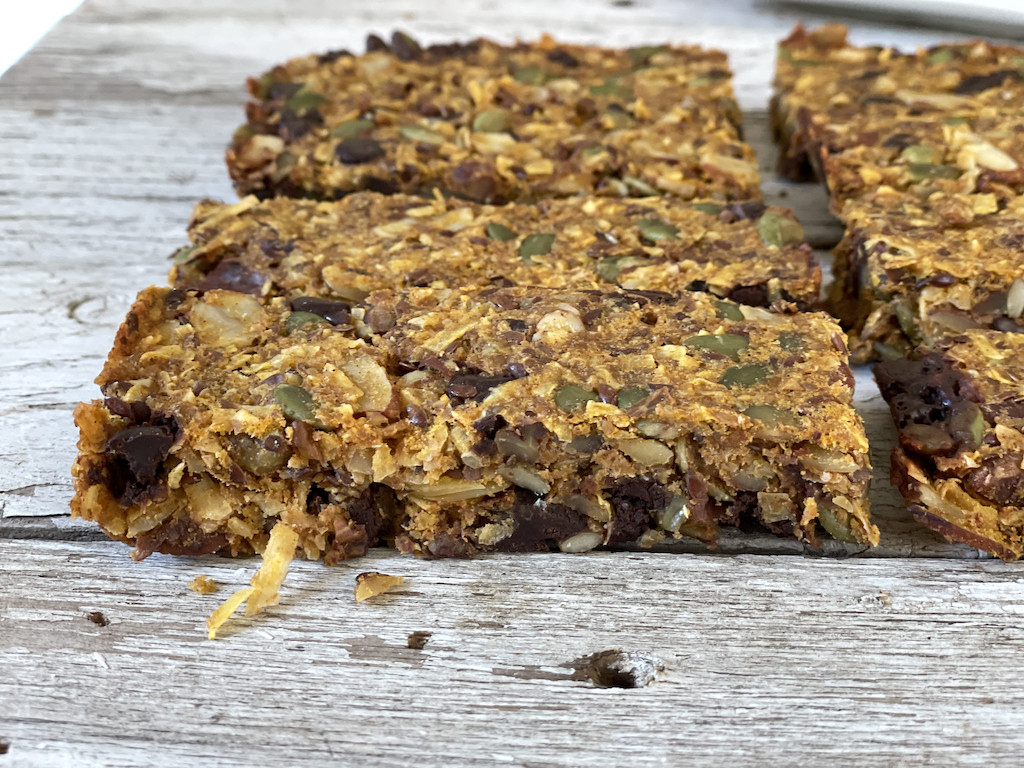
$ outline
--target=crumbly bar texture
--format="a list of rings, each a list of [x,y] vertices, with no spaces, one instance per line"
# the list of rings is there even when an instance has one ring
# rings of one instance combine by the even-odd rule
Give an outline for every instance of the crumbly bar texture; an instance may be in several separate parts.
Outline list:
[[[862,185],[893,184],[902,175],[902,183],[910,187],[929,179],[957,179],[964,191],[985,191],[988,184],[1010,184],[1020,191],[1019,156],[1013,141],[1024,96],[1024,49],[979,42],[941,45],[911,53],[880,47],[855,47],[847,41],[845,26],[828,25],[809,32],[798,25],[791,35],[779,44],[772,111],[773,128],[781,147],[780,172],[798,181],[817,176],[831,185],[838,183],[840,197],[848,196],[842,186],[857,183],[851,176],[863,171]],[[821,155],[841,155],[860,148],[838,165],[846,171],[822,167]],[[900,168],[883,179],[876,178],[879,168],[895,162]],[[841,199],[833,207],[841,211]]]
[[[686,199],[746,200],[761,197],[754,151],[741,141],[727,60],[722,52],[691,47],[651,46],[622,50],[557,43],[549,38],[507,47],[482,39],[468,43],[425,47],[397,32],[389,45],[371,35],[364,56],[342,51],[290,61],[249,82],[248,121],[237,130],[227,155],[228,168],[239,194],[337,199],[357,190],[421,193],[439,190],[446,195],[494,204],[587,194],[622,197],[664,194]]]
[[[360,555],[379,540],[394,538],[403,551],[441,557],[493,550],[584,549],[689,536],[713,543],[721,525],[757,526],[815,544],[823,533],[868,545],[878,542],[864,499],[870,474],[864,430],[851,405],[853,378],[846,363],[844,336],[834,321],[820,314],[781,315],[700,294],[607,293],[512,287],[472,293],[427,289],[375,293],[359,306],[326,302],[295,309],[284,298],[262,299],[234,291],[153,288],[143,291],[121,329],[99,383],[106,398],[77,408],[81,452],[74,466],[74,514],[97,522],[110,536],[135,545],[137,558],[155,551],[181,554],[262,552],[277,523],[295,529],[300,553],[329,562]],[[370,328],[371,343],[355,337],[360,328]]]
[[[73,514],[97,522],[109,536],[134,545],[137,559],[154,552],[189,555],[222,552],[235,555],[263,551],[273,524],[283,522],[298,533],[298,550],[311,558],[324,557],[328,563],[360,555],[379,540],[392,506],[392,493],[373,481],[376,457],[402,427],[393,390],[381,352],[351,335],[351,325],[311,324],[291,331],[285,326],[290,310],[235,291],[211,290],[199,295],[166,288],[149,288],[140,295],[121,328],[102,374],[97,378],[105,399],[79,405],[74,415],[81,434],[74,472]]]
[[[943,336],[973,329],[990,328],[1003,332],[1024,333],[1024,249],[1024,198],[998,199],[994,194],[948,195],[937,191],[923,201],[913,195],[883,188],[845,206],[846,234],[835,251],[832,308],[850,331],[852,357],[855,362],[903,357],[920,344],[932,344]]]
[[[688,289],[702,290],[746,304],[785,309],[807,309],[818,300],[821,275],[801,228],[789,210],[760,203],[679,202],[660,198],[575,198],[495,207],[459,201],[361,192],[331,203],[277,198],[260,202],[251,196],[228,207],[208,200],[196,207],[189,232],[193,245],[180,250],[170,280],[178,288],[237,290],[262,297],[279,296],[307,303],[312,297],[356,303],[373,290],[410,287],[473,288],[519,285],[561,288],[654,290],[672,293]]]
[[[397,541],[400,550],[436,556],[469,554],[483,550],[526,551],[557,548],[574,553],[602,545],[649,544],[686,536],[714,543],[722,526],[759,527],[814,544],[824,535],[868,545],[878,543],[878,532],[869,519],[866,492],[871,473],[864,427],[851,405],[853,386],[843,334],[833,319],[819,313],[782,315],[717,300],[705,294],[610,293],[508,288],[468,295],[454,290],[371,294],[368,311],[393,315],[396,325],[379,342],[394,357],[404,404],[418,430],[410,440],[416,455],[386,481],[406,507]]]
[[[900,437],[892,455],[892,480],[900,489],[916,519],[953,541],[960,541],[989,552],[1005,560],[1019,560],[1024,550],[1024,353],[1024,335],[972,329],[919,350],[913,358],[883,362],[874,369],[881,392],[890,405]]]

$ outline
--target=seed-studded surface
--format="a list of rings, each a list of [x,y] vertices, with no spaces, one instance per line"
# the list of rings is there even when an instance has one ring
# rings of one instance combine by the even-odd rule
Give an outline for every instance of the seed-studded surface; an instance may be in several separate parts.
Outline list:
[[[374,292],[363,306],[315,299],[300,305],[217,289],[198,293],[154,288],[144,291],[124,324],[99,382],[107,399],[79,407],[80,445],[73,510],[145,554],[260,551],[278,519],[298,530],[303,553],[330,561],[361,554],[383,534],[397,533],[400,548],[440,557],[489,549],[536,550],[556,545],[568,551],[685,536],[714,542],[720,524],[757,525],[816,544],[823,530],[842,540],[877,543],[864,498],[870,471],[862,425],[851,406],[852,384],[842,332],[821,314],[783,316],[698,294],[614,293],[499,288],[480,295],[418,288],[409,293]],[[356,331],[371,334],[374,346],[353,337]]]
[[[381,353],[351,335],[346,313],[328,313],[334,325],[324,322],[289,328],[287,310],[238,292],[211,289],[202,295],[152,287],[141,294],[122,327],[98,382],[106,399],[80,405],[75,414],[81,433],[75,476],[74,514],[96,521],[110,536],[135,545],[137,558],[156,551],[190,555],[221,551],[239,555],[262,550],[273,523],[283,521],[299,533],[299,549],[309,557],[324,557],[330,562],[359,555],[377,542],[388,506],[388,490],[372,485],[375,456],[385,438],[402,429]]]
[[[333,199],[361,189],[392,193],[440,190],[447,195],[494,203],[568,196],[589,192],[609,196],[670,195],[681,198],[752,199],[761,196],[754,152],[738,138],[738,116],[725,54],[693,47],[648,46],[624,50],[559,44],[550,39],[506,48],[486,40],[425,48],[398,32],[389,45],[371,35],[365,56],[338,52],[292,60],[249,82],[248,122],[237,131],[226,159],[238,192]]]
[[[882,183],[908,188],[925,187],[937,180],[956,180],[955,188],[965,191],[1021,190],[1024,179],[1016,138],[1021,130],[1020,105],[1024,96],[1024,49],[977,42],[936,46],[910,54],[879,47],[858,48],[847,43],[845,27],[830,25],[808,32],[799,26],[779,45],[773,105],[773,125],[783,151],[779,170],[795,180],[816,174],[831,188],[833,209],[841,214],[844,199]]]
[[[876,378],[896,421],[900,441],[892,456],[892,475],[917,519],[951,539],[964,542],[1008,560],[1022,557],[1024,546],[1024,335],[973,329],[920,349],[913,359],[884,362],[876,368]]]
[[[851,345],[855,361],[901,357],[922,342],[929,344],[944,335],[987,326],[1000,331],[1024,333],[1020,319],[1024,309],[1024,198],[1001,201],[994,194],[956,195],[933,193],[926,201],[884,187],[846,205],[846,236],[837,248],[834,268],[833,305],[851,332]]]
[[[387,480],[409,507],[399,548],[436,555],[469,553],[478,549],[531,550],[555,545],[579,552],[607,542],[653,544],[667,537],[690,536],[714,542],[720,525],[758,526],[814,543],[824,531],[845,541],[877,544],[878,532],[869,521],[865,495],[870,472],[863,426],[851,406],[852,384],[843,335],[833,320],[821,314],[779,315],[691,293],[672,298],[652,293],[612,294],[508,288],[472,295],[427,290],[370,296],[370,312],[387,312],[396,322],[380,343],[396,360],[403,401],[416,427],[416,457]]]
[[[589,289],[622,288],[674,292],[686,289],[704,290],[745,304],[806,309],[818,300],[820,270],[803,238],[803,231],[789,210],[751,202],[728,204],[706,201],[683,203],[661,199],[576,198],[502,207],[359,192],[334,203],[279,198],[258,202],[253,196],[231,206],[205,202],[196,207],[189,233],[194,246],[182,249],[170,280],[177,288],[227,288],[259,296],[312,297],[359,301],[374,289],[422,286],[460,288],[524,285]]]

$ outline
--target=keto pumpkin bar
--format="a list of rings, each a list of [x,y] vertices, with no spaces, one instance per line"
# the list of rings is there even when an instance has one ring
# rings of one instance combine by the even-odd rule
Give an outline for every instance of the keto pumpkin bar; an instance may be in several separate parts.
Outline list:
[[[609,290],[616,287],[673,292],[695,288],[747,304],[786,309],[807,309],[819,299],[820,270],[791,211],[761,203],[675,202],[660,198],[625,199],[593,197],[543,201],[535,205],[488,206],[459,201],[362,192],[331,203],[279,198],[259,202],[252,196],[230,206],[208,201],[197,205],[188,233],[193,244],[180,250],[169,281],[177,287],[204,290],[218,288],[305,301],[313,297],[353,302],[377,289],[410,287],[467,288],[519,285]]]
[[[984,329],[971,329],[917,350],[911,358],[883,362],[875,368],[876,379],[895,419],[900,441],[892,453],[892,480],[902,493],[916,519],[950,539],[984,550],[1008,561],[1021,558],[1024,547],[1024,335]]]
[[[845,205],[846,234],[835,251],[832,307],[849,330],[853,361],[900,358],[922,343],[931,344],[943,336],[983,328],[1024,334],[1024,250],[1024,198],[1014,197],[1005,202],[993,194],[949,195],[937,191],[924,200],[885,187]]]
[[[845,26],[828,25],[809,32],[799,26],[779,45],[772,110],[773,129],[781,147],[780,172],[796,181],[816,177],[827,184],[833,196],[833,211],[841,213],[843,201],[859,191],[883,184],[905,188],[922,187],[935,181],[957,180],[956,190],[990,192],[1004,186],[1019,193],[1024,179],[1017,139],[1021,129],[1020,106],[1024,99],[1024,49],[980,42],[941,45],[907,54],[891,48],[853,46],[847,41]]]
[[[853,381],[843,334],[834,320],[821,313],[783,315],[719,300],[703,293],[603,292],[498,287],[473,294],[425,289],[371,294],[367,310],[395,319],[378,344],[393,358],[403,405],[417,429],[405,438],[404,455],[387,481],[405,508],[396,541],[400,550],[435,556],[464,555],[483,550],[529,551],[555,548],[577,553],[602,545],[647,544],[688,536],[714,543],[722,526],[754,527],[817,545],[823,535],[868,546],[878,542],[878,532],[869,519],[866,492],[871,472],[863,426],[852,406]]]
[[[299,553],[331,562],[359,555],[381,539],[394,539],[401,550],[439,558],[492,550],[589,549],[599,545],[644,544],[687,536],[714,543],[721,525],[757,526],[816,545],[824,535],[868,545],[878,542],[865,499],[870,469],[862,423],[851,406],[852,384],[843,335],[833,320],[819,313],[781,315],[696,293],[566,291],[540,288],[494,288],[476,292],[424,289],[376,292],[360,305],[321,300],[296,308],[283,297],[262,300],[236,291],[151,288],[142,293],[121,329],[99,382],[105,399],[79,406],[80,452],[75,464],[74,514],[97,522],[110,536],[135,545],[137,558],[153,552],[243,554],[266,547],[270,530],[280,522],[296,532]],[[354,337],[360,327],[371,328],[370,342]]]
[[[372,35],[362,56],[342,51],[291,60],[250,81],[246,123],[237,130],[227,154],[228,168],[239,194],[337,199],[355,191],[432,193],[494,203],[591,194],[619,197],[663,194],[685,199],[747,200],[761,197],[754,151],[742,141],[726,55],[697,47],[649,46],[624,50],[557,43],[550,38],[505,47],[488,40],[423,47],[403,33],[395,33],[390,44]]]

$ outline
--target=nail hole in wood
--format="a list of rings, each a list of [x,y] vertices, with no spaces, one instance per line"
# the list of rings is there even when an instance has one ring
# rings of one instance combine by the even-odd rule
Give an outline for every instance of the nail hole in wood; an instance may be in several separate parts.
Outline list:
[[[577,671],[589,678],[596,687],[632,689],[645,687],[655,680],[658,672],[665,666],[658,658],[648,653],[617,650],[608,650],[575,660],[573,664]]]
[[[88,613],[87,614],[87,618],[97,626],[104,627],[108,626],[110,622],[102,612],[98,611],[93,611]]]
[[[410,633],[407,639],[407,646],[409,649],[422,650],[428,642],[432,634],[431,632],[423,631],[415,631]]]

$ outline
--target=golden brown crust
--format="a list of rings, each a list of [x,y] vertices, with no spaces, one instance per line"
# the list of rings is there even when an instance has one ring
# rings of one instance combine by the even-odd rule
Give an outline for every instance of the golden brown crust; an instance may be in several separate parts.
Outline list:
[[[239,129],[227,154],[228,167],[239,193],[336,199],[357,190],[422,193],[437,189],[448,195],[492,203],[526,201],[588,193],[610,196],[669,195],[682,198],[753,199],[760,196],[756,158],[737,132],[738,115],[726,58],[721,52],[689,47],[660,46],[621,50],[557,43],[549,38],[508,47],[485,40],[423,49],[401,34],[391,47],[374,44],[366,55],[309,56],[290,61],[249,82],[248,122]]]
[[[459,201],[357,192],[341,201],[325,203],[280,198],[257,203],[253,197],[227,207],[207,200],[196,207],[189,233],[195,246],[183,250],[170,282],[180,288],[230,288],[264,296],[318,296],[354,300],[375,289],[420,286],[462,288],[522,285],[590,289],[623,288],[672,292],[696,288],[747,304],[806,309],[818,301],[820,270],[791,211],[757,202],[724,204],[707,201],[683,203],[657,198],[627,199],[591,197],[544,201],[536,205],[486,206]]]

